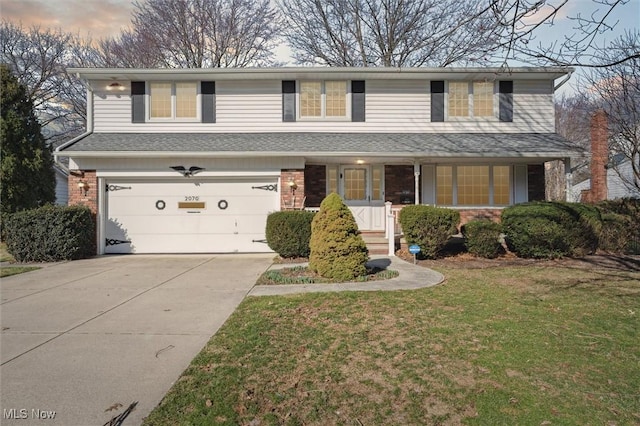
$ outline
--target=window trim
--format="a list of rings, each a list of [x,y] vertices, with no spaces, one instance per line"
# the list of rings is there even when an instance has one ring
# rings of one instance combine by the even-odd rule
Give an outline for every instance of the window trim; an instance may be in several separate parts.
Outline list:
[[[514,204],[515,196],[514,165],[510,164],[490,163],[473,164],[457,163],[440,163],[434,164],[433,179],[433,197],[436,206],[442,207],[461,208],[467,209],[470,208],[480,208],[484,207],[501,208],[509,206]],[[460,166],[471,166],[488,167],[489,200],[488,204],[460,204],[458,201],[458,183],[457,168]],[[494,174],[494,167],[508,167],[509,173],[509,199],[508,204],[495,204]],[[452,204],[440,204],[437,202],[438,198],[438,177],[437,168],[442,166],[451,167],[451,174]]]
[[[352,122],[352,95],[351,80],[314,79],[316,80],[296,80],[296,101],[296,120],[304,122]],[[301,91],[302,83],[307,82],[321,82],[321,114],[319,117],[305,116],[302,115],[301,99]],[[345,116],[326,116],[326,82],[335,82],[345,82]]]
[[[176,81],[155,80],[146,82],[145,107],[145,115],[149,123],[165,123],[169,122],[190,123],[199,123],[202,119],[202,104],[201,81]],[[162,118],[151,116],[151,104],[152,100],[151,87],[153,83],[158,83],[171,84],[171,117]],[[196,117],[176,118],[177,109],[176,83],[191,83],[196,85],[196,95],[195,99],[196,107]]]
[[[446,80],[445,83],[444,110],[444,122],[499,122],[499,95],[497,87],[497,80],[493,81],[481,80]],[[451,117],[449,114],[449,101],[450,89],[449,84],[453,82],[466,82],[468,87],[467,91],[468,101],[468,116],[457,116]],[[492,109],[493,111],[491,116],[474,116],[474,99],[473,84],[476,83],[492,83],[493,88],[492,99]]]

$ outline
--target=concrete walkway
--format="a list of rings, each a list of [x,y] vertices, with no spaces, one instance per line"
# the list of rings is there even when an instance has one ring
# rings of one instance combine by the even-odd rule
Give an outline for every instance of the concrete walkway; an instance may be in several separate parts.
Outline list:
[[[125,410],[133,402],[138,400],[138,406],[122,424],[137,425],[155,407],[188,365],[244,298],[257,279],[272,263],[273,254],[261,255],[153,256],[108,256],[53,265],[29,273],[3,278],[0,287],[0,321],[2,328],[0,339],[0,425],[102,425]]]
[[[362,282],[311,284],[264,285],[256,286],[249,292],[249,296],[259,296],[321,292],[348,291],[385,291],[418,289],[433,286],[443,282],[445,276],[433,270],[411,264],[396,257],[378,256],[372,256],[369,265],[399,271],[399,276],[393,279],[376,281]],[[278,269],[296,266],[304,266],[308,264],[273,264],[270,269]]]

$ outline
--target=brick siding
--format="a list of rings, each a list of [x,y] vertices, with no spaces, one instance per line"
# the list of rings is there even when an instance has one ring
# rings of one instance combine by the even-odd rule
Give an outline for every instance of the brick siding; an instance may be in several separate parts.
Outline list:
[[[90,208],[93,213],[97,215],[98,197],[98,181],[95,170],[85,170],[80,176],[72,174],[69,175],[68,182],[68,205],[84,205]],[[78,184],[81,182],[85,182],[88,186],[86,193],[84,189],[79,188]]]
[[[292,209],[301,209],[305,194],[305,171],[302,169],[283,169],[281,172],[281,199],[280,201],[282,210]],[[296,183],[297,187],[294,192],[289,185],[290,180]],[[310,205],[306,202],[305,200],[305,205]]]

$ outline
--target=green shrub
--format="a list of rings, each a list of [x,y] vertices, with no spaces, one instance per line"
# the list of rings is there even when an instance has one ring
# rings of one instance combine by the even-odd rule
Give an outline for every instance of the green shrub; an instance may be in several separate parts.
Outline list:
[[[421,250],[419,256],[426,258],[435,258],[442,250],[451,236],[457,233],[457,227],[460,221],[460,215],[458,211],[450,209],[421,205],[411,205],[405,207],[401,210],[399,219],[405,239],[409,245],[417,244]]]
[[[503,210],[501,220],[508,248],[520,257],[529,258],[556,258],[566,256],[581,256],[594,253],[598,246],[598,237],[601,226],[601,219],[599,211],[594,207],[583,204],[559,202],[533,202],[511,206]]]
[[[598,203],[597,207],[603,212],[603,216],[608,213],[620,215],[626,217],[627,226],[625,234],[622,237],[625,247],[623,252],[631,254],[640,254],[640,199],[626,198],[624,199],[609,200]],[[609,232],[607,228],[608,225],[605,220],[602,231]],[[601,238],[608,239],[606,235]],[[608,249],[602,246],[603,250]],[[604,242],[605,246],[608,243]]]
[[[500,242],[500,235],[502,232],[501,224],[485,219],[480,220],[473,220],[462,226],[462,233],[465,239],[465,246],[470,253],[480,257],[492,259],[498,257],[504,250]]]
[[[308,257],[310,252],[309,246],[311,234],[311,223],[315,214],[316,213],[303,211],[283,211],[271,213],[267,218],[266,231],[266,237],[269,247],[284,258],[301,257]]]
[[[43,262],[78,259],[89,257],[95,254],[95,227],[91,211],[87,207],[79,206],[58,206],[48,205],[36,209],[20,211],[9,216],[6,222],[6,241],[8,250],[18,262]]]
[[[599,248],[604,251],[616,254],[624,254],[629,249],[629,230],[633,227],[629,217],[624,215],[613,213],[602,213],[602,225],[598,235],[599,239]]]
[[[339,195],[332,193],[322,201],[319,212],[315,216],[312,222],[311,231],[309,268],[323,277],[347,281],[367,273],[365,265],[368,259],[368,251],[364,242],[359,233],[357,225],[350,210],[342,201]]]

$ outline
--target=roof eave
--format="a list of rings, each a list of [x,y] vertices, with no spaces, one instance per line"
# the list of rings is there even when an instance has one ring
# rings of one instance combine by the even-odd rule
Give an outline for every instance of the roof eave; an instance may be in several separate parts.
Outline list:
[[[292,67],[270,68],[240,68],[161,69],[111,68],[74,68],[67,68],[68,72],[75,74],[84,79],[91,80],[100,79],[143,80],[166,79],[169,75],[173,79],[196,79],[206,77],[218,80],[248,80],[271,79],[328,78],[400,79],[425,79],[430,80],[451,78],[455,76],[459,78],[469,78],[473,75],[477,78],[492,78],[506,77],[517,79],[538,78],[555,79],[573,72],[574,68],[566,67],[521,67],[503,68],[497,67],[483,68],[479,67],[423,68],[360,67]]]
[[[315,157],[319,156],[328,157],[377,157],[398,158],[402,157],[429,158],[478,158],[489,159],[493,158],[510,159],[520,159],[524,158],[539,159],[554,159],[574,157],[578,154],[573,152],[531,152],[514,154],[513,152],[495,153],[461,153],[405,152],[367,152],[313,151],[303,152],[281,151],[254,152],[236,151],[153,151],[66,151],[58,153],[59,156],[67,156],[71,158],[143,158],[188,158],[196,157],[211,158],[245,158],[268,157]]]

